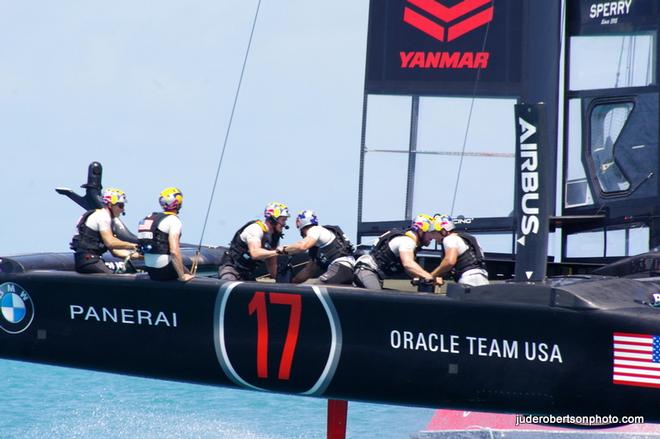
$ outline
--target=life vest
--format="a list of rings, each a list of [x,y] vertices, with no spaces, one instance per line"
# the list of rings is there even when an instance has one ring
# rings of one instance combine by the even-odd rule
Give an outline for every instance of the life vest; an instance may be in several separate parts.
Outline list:
[[[458,256],[456,264],[453,270],[454,281],[458,281],[463,274],[469,270],[476,269],[486,269],[486,266],[483,254],[479,245],[475,237],[469,234],[461,232],[456,234],[465,242],[468,248],[463,254]],[[443,254],[444,252],[444,245],[443,247]]]
[[[251,258],[247,243],[242,241],[240,238],[241,233],[249,226],[253,224],[258,224],[264,232],[261,243],[263,248],[272,250],[275,240],[271,234],[267,233],[267,227],[262,220],[254,220],[247,223],[236,232],[230,244],[229,248],[226,252],[221,263],[232,265],[240,271],[248,272],[252,272],[262,265],[264,261],[256,261]]]
[[[404,271],[404,268],[399,257],[390,249],[389,244],[392,239],[399,237],[406,236],[409,231],[405,231],[397,229],[393,229],[380,236],[370,253],[376,262],[380,270],[389,275],[393,275]],[[419,242],[414,251],[415,256],[421,246]]]
[[[69,247],[77,253],[90,253],[100,257],[105,252],[108,250],[103,241],[99,232],[93,230],[87,226],[85,224],[87,220],[97,209],[92,209],[83,214],[77,225],[78,234],[73,237]]]
[[[170,254],[169,238],[169,234],[158,229],[159,224],[166,218],[172,215],[162,212],[155,212],[141,220],[138,226],[138,243],[141,253],[146,254]]]
[[[314,261],[324,270],[335,260],[341,257],[349,256],[353,256],[353,247],[347,237],[339,226],[334,226],[329,225],[325,226],[322,226],[330,231],[335,237],[335,239],[322,248],[315,246],[309,249],[309,253],[310,259]]]

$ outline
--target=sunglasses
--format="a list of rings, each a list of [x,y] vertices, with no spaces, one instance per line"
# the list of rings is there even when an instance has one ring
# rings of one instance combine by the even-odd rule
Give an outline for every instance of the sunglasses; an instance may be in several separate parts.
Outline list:
[[[125,205],[124,203],[116,203],[115,206],[120,207],[118,208],[124,209]]]

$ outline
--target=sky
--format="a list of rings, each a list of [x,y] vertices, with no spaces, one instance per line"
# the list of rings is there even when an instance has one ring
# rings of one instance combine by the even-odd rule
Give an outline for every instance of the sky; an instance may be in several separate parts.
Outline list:
[[[356,234],[362,113],[368,15],[368,1],[313,2],[296,0],[262,2],[217,187],[203,238],[202,231],[258,0],[128,2],[122,0],[110,4],[69,0],[47,5],[30,1],[0,3],[0,104],[0,142],[5,206],[0,217],[0,255],[50,251],[66,251],[82,209],[53,191],[55,187],[68,187],[81,192],[90,161],[102,162],[104,187],[119,187],[129,195],[124,223],[134,232],[140,219],[158,208],[158,193],[167,186],[181,187],[185,199],[181,217],[184,223],[183,242],[226,245],[237,229],[247,221],[261,217],[268,201],[285,202],[293,215],[304,209],[315,209],[322,223],[340,225],[353,240]],[[470,216],[507,216],[512,210],[514,128],[512,100],[494,99],[476,102],[465,151],[508,153],[508,158],[465,157],[454,214]],[[404,219],[407,154],[369,152],[365,161],[363,221]],[[418,150],[460,152],[472,103],[470,98],[421,98]],[[365,146],[375,149],[407,149],[410,129],[410,97],[370,96]],[[429,155],[418,165],[413,213],[449,213],[460,157]],[[510,238],[495,243],[484,238],[483,245],[491,251],[510,251]],[[486,168],[499,185],[475,185]],[[284,242],[299,238],[293,226]]]
[[[0,1],[0,116],[3,121],[0,133],[0,168],[4,187],[0,231],[0,254],[8,255],[39,251],[67,251],[81,208],[53,191],[55,187],[69,187],[81,193],[90,161],[102,162],[104,187],[119,187],[128,193],[127,215],[122,219],[133,232],[141,218],[158,208],[158,193],[166,186],[179,186],[184,193],[183,242],[199,242],[252,23],[258,0],[162,0],[158,2],[92,2],[84,1],[38,2],[28,0],[21,2]],[[293,213],[306,208],[316,209],[322,222],[340,224],[351,236],[355,236],[360,141],[368,9],[368,1],[341,0],[326,2],[263,0],[217,188],[203,242],[209,245],[225,245],[239,226],[261,215],[268,201],[287,203]]]
[[[178,186],[184,194],[182,242],[226,245],[240,225],[262,216],[266,203],[277,200],[288,205],[293,215],[304,209],[315,209],[322,224],[338,224],[354,240],[357,224],[359,168],[368,13],[368,0],[306,1],[302,0],[262,1],[217,188],[203,237],[202,231],[258,0],[184,0],[94,2],[75,0],[48,2],[0,0],[0,170],[3,184],[0,223],[0,255],[67,250],[82,208],[54,192],[55,187],[69,187],[82,193],[90,161],[102,162],[104,187],[120,187],[129,195],[124,222],[134,233],[141,218],[158,209],[158,193],[165,187]],[[420,98],[419,149],[450,154],[428,155],[417,165],[413,213],[448,213],[476,217],[509,216],[513,207],[513,155],[515,143],[512,99],[485,99],[472,103],[470,98]],[[365,162],[363,221],[404,219],[407,154],[368,152]],[[410,131],[410,97],[370,96],[365,147],[379,150],[406,149]],[[511,250],[511,238],[481,236],[480,243],[487,252],[506,252]],[[464,140],[467,153],[495,153],[498,157],[466,156],[458,180],[459,156]],[[293,226],[283,242],[295,241],[299,237]],[[555,238],[550,240],[549,253],[557,255]],[[456,208],[450,212],[457,180]],[[494,184],[482,184],[485,174]]]

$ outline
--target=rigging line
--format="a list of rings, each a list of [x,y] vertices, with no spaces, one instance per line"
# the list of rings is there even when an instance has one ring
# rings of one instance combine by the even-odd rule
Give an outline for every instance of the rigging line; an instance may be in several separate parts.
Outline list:
[[[611,138],[612,128],[614,116],[613,114],[617,109],[612,109],[607,112],[603,119],[603,130],[602,147],[605,148],[607,137]],[[622,65],[624,49],[626,40],[626,36],[621,36],[621,44],[617,66],[614,88],[618,88]],[[630,67],[629,54],[629,49],[628,52],[628,63],[627,67],[629,72]],[[627,78],[628,82],[628,86],[630,85],[629,78]]]
[[[618,88],[618,85],[621,72],[622,61],[623,53],[624,49],[625,37],[621,37],[621,44],[617,66],[617,70],[616,72],[614,88]]]
[[[602,146],[605,147],[607,137],[611,137],[613,121],[614,115],[610,111],[604,116],[603,121],[603,133]],[[614,88],[618,88],[619,81],[620,77],[623,58],[623,55],[626,37],[624,35],[621,39],[621,46],[620,48],[616,74]],[[628,60],[628,69],[630,64]],[[626,85],[630,85],[629,83]]]
[[[261,0],[259,0],[256,9],[248,42],[245,53],[241,71],[235,94],[228,124],[225,135],[222,149],[215,176],[214,182],[205,217],[197,252],[199,253],[207,224],[219,177],[223,160],[225,153],[229,136],[242,83],[247,62],[250,51],[257,20],[261,2]]]
[[[515,153],[493,152],[464,152],[463,155],[468,156],[495,158],[515,158]],[[462,154],[457,151],[430,151],[417,149],[414,153],[421,155],[431,155],[454,156],[458,156]],[[409,154],[410,150],[389,149],[369,148],[365,148],[365,152],[389,153],[402,154]]]
[[[476,98],[477,89],[482,69],[481,64],[477,71],[469,111],[464,137],[456,180],[451,206],[450,214],[453,218],[454,213],[454,209],[462,167],[465,154],[467,139],[470,127],[473,109]],[[490,26],[490,22],[486,25],[486,29],[482,46],[481,52],[485,52],[485,48],[488,36]]]
[[[629,87],[632,86],[633,74],[635,51],[635,39],[634,35],[632,35],[623,37],[623,39],[628,41],[626,56],[626,82],[625,86]]]
[[[631,52],[629,66],[629,81],[628,86],[633,86],[635,73],[636,73],[635,68],[636,62],[635,57],[636,59],[636,46],[637,40],[635,35],[631,35]]]

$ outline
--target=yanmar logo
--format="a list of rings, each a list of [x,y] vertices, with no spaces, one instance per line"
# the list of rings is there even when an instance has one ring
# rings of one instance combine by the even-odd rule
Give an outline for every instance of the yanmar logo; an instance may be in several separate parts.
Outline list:
[[[406,0],[409,6],[404,6],[403,17],[404,22],[441,42],[450,42],[465,34],[485,25],[493,20],[494,8],[491,0],[463,0],[449,7],[443,4],[447,0]],[[400,51],[401,68],[438,68],[461,69],[465,68],[476,69],[487,68],[490,52],[440,52]]]
[[[408,7],[404,8],[404,21],[440,41],[445,41],[449,42],[469,32],[490,22],[493,18],[493,12],[494,8],[490,0],[463,0],[450,8],[435,0],[406,0],[411,4],[440,20],[443,24],[439,24],[431,18],[425,16]],[[489,3],[487,8],[477,13],[470,15],[477,9]]]

